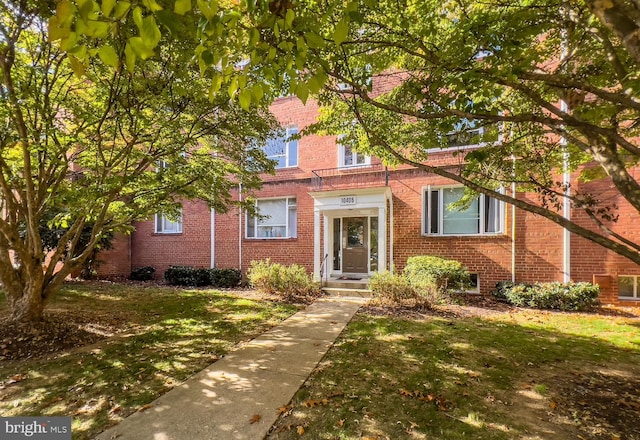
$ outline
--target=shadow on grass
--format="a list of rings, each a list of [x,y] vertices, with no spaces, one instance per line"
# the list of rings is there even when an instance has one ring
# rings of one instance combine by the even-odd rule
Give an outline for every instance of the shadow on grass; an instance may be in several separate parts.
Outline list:
[[[46,359],[25,360],[0,363],[0,411],[6,416],[31,415],[57,415],[72,416],[74,439],[91,438],[119,419],[139,409],[227,352],[237,343],[259,334],[296,311],[294,306],[245,299],[215,291],[162,288],[147,288],[82,283],[67,285],[50,306],[52,310],[81,313],[83,308],[106,319],[117,316],[128,323],[125,332],[96,344],[56,355]]]
[[[343,439],[369,438],[515,439],[519,438],[590,439],[615,438],[640,439],[640,428],[637,423],[640,412],[640,401],[624,406],[619,403],[625,391],[632,393],[640,386],[640,353],[637,346],[640,336],[633,323],[607,323],[610,318],[547,314],[534,314],[533,321],[505,316],[483,320],[475,318],[451,319],[432,317],[415,320],[359,314],[322,362],[316,374],[310,378],[293,400],[290,415],[281,418],[269,438],[297,439],[297,427],[301,426],[312,438]],[[605,389],[615,383],[622,384],[613,396],[586,389],[596,371],[600,375],[599,386]],[[569,389],[583,389],[583,397],[570,394]]]

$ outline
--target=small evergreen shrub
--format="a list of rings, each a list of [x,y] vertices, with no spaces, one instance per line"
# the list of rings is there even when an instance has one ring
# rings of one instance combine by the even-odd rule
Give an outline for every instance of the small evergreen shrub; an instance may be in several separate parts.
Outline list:
[[[129,277],[130,280],[141,281],[147,281],[152,280],[155,272],[155,268],[151,266],[146,266],[138,268],[132,270]]]
[[[376,273],[371,277],[369,285],[373,296],[383,302],[395,304],[399,304],[409,300],[417,301],[421,297],[404,274],[394,274],[388,271],[382,271]]]
[[[504,295],[509,303],[516,306],[527,307],[541,309],[551,309],[563,311],[574,311],[587,310],[599,304],[597,299],[600,293],[599,286],[591,283],[582,282],[576,283],[571,282],[569,283],[552,282],[548,283],[536,283],[532,285],[524,284],[516,284],[504,291]]]
[[[247,277],[251,285],[257,289],[266,293],[275,294],[290,299],[311,296],[318,296],[320,293],[320,287],[318,283],[313,281],[302,266],[295,264],[287,266],[277,263],[271,263],[270,259],[253,261],[247,273]]]
[[[198,279],[201,275],[196,276],[196,271],[193,267],[185,266],[171,266],[164,272],[164,277],[168,284],[172,285],[181,286],[197,286]]]
[[[215,287],[224,288],[230,288],[237,287],[240,283],[242,279],[242,272],[238,269],[227,268],[227,269],[214,268],[209,270],[210,284]]]
[[[471,281],[469,273],[465,267],[458,261],[446,259],[434,256],[414,256],[407,259],[407,264],[403,272],[410,284],[415,288],[417,292],[433,301],[449,300],[455,295],[463,292],[471,285]]]
[[[206,268],[193,268],[193,279],[195,284],[192,284],[200,287],[207,286],[211,285],[211,278],[210,269]]]

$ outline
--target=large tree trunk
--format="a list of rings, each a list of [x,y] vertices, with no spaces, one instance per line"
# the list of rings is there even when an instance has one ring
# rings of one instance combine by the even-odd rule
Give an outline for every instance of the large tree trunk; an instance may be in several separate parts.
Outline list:
[[[15,286],[14,289],[5,286],[6,294],[9,307],[11,320],[15,322],[30,323],[41,321],[43,317],[43,312],[46,300],[42,283],[36,280],[32,280],[21,286]]]

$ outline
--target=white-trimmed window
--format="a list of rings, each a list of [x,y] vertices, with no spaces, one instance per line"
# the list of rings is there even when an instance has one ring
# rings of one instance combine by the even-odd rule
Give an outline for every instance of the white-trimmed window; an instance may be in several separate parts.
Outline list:
[[[458,201],[464,196],[464,187],[428,187],[424,190],[423,217],[423,233],[427,235],[489,235],[500,234],[504,232],[504,203],[494,198],[481,194],[477,197],[464,209],[458,209],[450,205]]]
[[[469,286],[466,290],[467,293],[471,293],[478,294],[480,293],[480,278],[478,273],[470,273],[471,286]]]
[[[180,212],[179,216],[173,220],[163,214],[159,213],[155,215],[155,232],[161,234],[175,234],[182,233],[182,213]]]
[[[255,217],[247,214],[246,238],[293,238],[297,237],[297,209],[296,198],[290,197],[286,198],[268,199],[262,199],[256,200],[256,210],[260,216]]]
[[[482,146],[500,141],[500,135],[495,126],[486,127],[481,125],[481,121],[475,120],[461,119],[456,125],[453,131],[446,135],[448,148],[454,148],[458,149],[465,148],[472,148]]]
[[[298,133],[298,127],[290,127],[286,129],[284,136],[268,139],[264,148],[265,153],[268,158],[276,162],[276,169],[292,167],[298,166],[298,139],[290,139]]]
[[[640,280],[640,275],[626,275],[624,276],[619,276],[618,279],[619,295],[618,295],[620,299],[640,300],[640,288],[639,284]]]
[[[347,143],[341,141],[346,136],[340,135],[337,139],[339,160],[338,165],[340,168],[355,167],[359,167],[366,166],[371,164],[371,156],[365,155],[365,154],[354,151],[352,147]]]

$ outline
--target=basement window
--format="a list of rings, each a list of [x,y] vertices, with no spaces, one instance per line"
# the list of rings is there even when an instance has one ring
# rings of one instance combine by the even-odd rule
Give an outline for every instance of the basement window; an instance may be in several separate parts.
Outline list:
[[[639,283],[640,275],[627,275],[623,276],[619,276],[618,280],[619,294],[619,299],[628,300],[640,300],[640,294]]]

